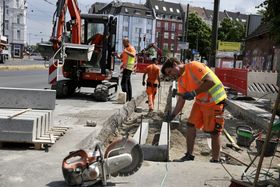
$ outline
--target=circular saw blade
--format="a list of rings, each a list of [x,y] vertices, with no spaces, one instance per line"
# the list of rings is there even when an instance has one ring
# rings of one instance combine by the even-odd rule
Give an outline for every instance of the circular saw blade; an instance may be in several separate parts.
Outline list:
[[[144,156],[143,157],[143,152],[140,146],[134,139],[130,138],[126,138],[122,137],[124,138],[119,138],[111,143],[106,149],[105,152],[105,158],[106,158],[126,153],[130,154],[132,158],[132,163],[128,166],[118,171],[119,172],[110,175],[114,176],[128,176],[133,174],[140,169],[141,166],[143,162]]]

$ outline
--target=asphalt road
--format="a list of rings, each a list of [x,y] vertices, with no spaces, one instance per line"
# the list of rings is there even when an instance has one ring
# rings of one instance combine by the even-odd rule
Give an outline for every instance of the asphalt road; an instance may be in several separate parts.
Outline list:
[[[0,87],[5,87],[24,88],[30,88],[39,89],[50,88],[50,86],[48,83],[48,73],[47,69],[45,70],[25,71],[0,71]]]

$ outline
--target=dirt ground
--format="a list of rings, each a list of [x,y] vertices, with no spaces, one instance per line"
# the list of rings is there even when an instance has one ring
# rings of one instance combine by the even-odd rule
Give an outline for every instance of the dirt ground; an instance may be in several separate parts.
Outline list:
[[[154,112],[148,114],[148,104],[145,102],[148,100],[143,100],[139,107],[140,107],[144,110],[141,112],[135,112],[125,120],[123,124],[119,127],[117,132],[109,139],[113,140],[115,136],[125,135],[128,132],[131,137],[134,134],[141,123],[141,119],[149,121],[149,133],[148,137],[147,144],[151,145],[152,144],[156,145],[157,143],[156,139],[159,135],[161,126],[163,120],[169,89],[171,82],[163,82],[155,101],[155,107]],[[171,125],[171,138],[169,155],[170,161],[182,157],[186,151],[186,141],[182,132],[177,129],[187,129],[184,127],[191,109],[193,101],[186,101],[181,117],[181,124],[182,128],[174,129]],[[226,146],[226,144],[230,143],[224,134],[221,137],[222,151],[228,153],[228,154],[246,164],[250,164],[251,160],[255,157],[256,153],[256,146],[255,141],[251,144],[250,148],[241,147],[243,151],[236,151]],[[197,134],[196,141],[194,150],[195,160],[208,162],[211,158],[211,151],[209,145],[210,135],[199,130],[198,129]],[[243,120],[238,117],[234,117],[226,108],[225,113],[225,128],[233,138],[236,142],[236,127],[242,125],[250,125]],[[280,164],[280,154],[278,151],[274,157],[265,157],[263,163],[263,168],[275,168],[277,164]],[[241,163],[233,159],[221,154],[221,156],[227,164],[242,165]],[[259,157],[258,156],[253,165],[255,167],[258,163]]]

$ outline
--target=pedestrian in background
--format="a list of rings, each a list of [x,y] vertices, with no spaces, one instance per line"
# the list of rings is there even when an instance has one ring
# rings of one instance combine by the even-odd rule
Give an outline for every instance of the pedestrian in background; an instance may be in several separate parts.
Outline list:
[[[122,74],[121,87],[123,92],[126,92],[127,97],[127,101],[130,101],[132,98],[132,94],[131,77],[131,73],[133,72],[136,54],[136,50],[135,49],[130,43],[128,38],[127,37],[123,39],[123,43],[124,49],[121,55],[115,54],[117,58],[121,59],[122,63],[121,65],[121,69],[123,69]]]
[[[152,112],[154,109],[154,104],[155,96],[157,92],[157,88],[161,87],[160,86],[160,79],[159,75],[160,73],[160,69],[158,65],[158,60],[155,58],[153,58],[152,61],[153,62],[151,65],[147,66],[143,75],[143,79],[142,84],[144,87],[146,84],[146,91],[148,98],[149,112]],[[145,81],[146,77],[147,74],[147,81]]]
[[[224,110],[224,102],[227,96],[223,85],[219,79],[212,70],[202,63],[194,61],[186,64],[178,64],[176,59],[168,59],[163,65],[161,71],[163,74],[172,77],[178,81],[178,94],[179,96],[174,110],[167,117],[166,121],[169,122],[184,108],[185,100],[191,100],[195,99],[187,124],[187,131],[186,135],[187,151],[183,157],[173,161],[185,161],[194,160],[193,152],[196,134],[196,129],[201,129],[205,132],[210,133],[212,141],[212,158],[209,162],[220,162],[220,138],[224,125],[224,118],[223,114]]]

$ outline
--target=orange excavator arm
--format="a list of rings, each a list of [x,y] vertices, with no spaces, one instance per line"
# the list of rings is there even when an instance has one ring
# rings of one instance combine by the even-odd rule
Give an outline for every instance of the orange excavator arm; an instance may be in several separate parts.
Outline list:
[[[63,35],[65,31],[66,25],[65,20],[67,7],[71,18],[70,24],[71,28],[71,42],[76,44],[80,44],[81,42],[81,21],[80,10],[78,7],[77,1],[75,0],[58,0],[56,6],[57,6],[56,10],[54,14],[54,25],[53,27],[51,39],[50,39],[53,44],[53,48],[56,50],[60,47],[62,40]]]

